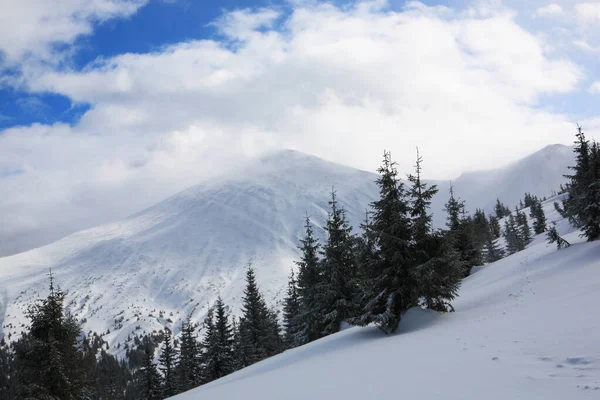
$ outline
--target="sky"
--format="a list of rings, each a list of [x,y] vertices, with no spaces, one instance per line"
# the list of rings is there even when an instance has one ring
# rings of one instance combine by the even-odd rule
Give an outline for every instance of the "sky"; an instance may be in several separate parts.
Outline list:
[[[206,0],[0,0],[0,218],[0,255],[35,246],[74,231],[127,216],[189,186],[218,175],[267,151],[288,147],[372,172],[378,167],[383,149],[391,150],[402,174],[411,172],[417,145],[424,160],[424,175],[429,178],[453,179],[465,171],[500,167],[552,143],[572,143],[577,123],[582,125],[590,138],[600,138],[600,77],[600,0],[436,0],[418,1]]]

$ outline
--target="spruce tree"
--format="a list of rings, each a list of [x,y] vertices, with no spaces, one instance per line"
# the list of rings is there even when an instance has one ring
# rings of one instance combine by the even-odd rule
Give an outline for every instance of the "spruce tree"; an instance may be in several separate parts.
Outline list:
[[[576,227],[581,228],[586,220],[586,193],[591,183],[589,177],[589,173],[591,164],[590,155],[590,145],[581,127],[578,126],[578,131],[576,138],[574,149],[575,155],[575,165],[568,168],[574,172],[570,175],[564,175],[568,180],[566,188],[569,194],[567,198],[563,201],[563,209],[570,222]]]
[[[521,250],[520,249],[522,246],[521,241],[515,220],[514,216],[511,213],[505,221],[504,237],[506,242],[506,250],[509,255]]]
[[[446,237],[452,244],[460,256],[460,259],[463,265],[463,276],[465,277],[469,275],[473,266],[482,264],[481,250],[483,245],[480,239],[477,238],[473,218],[467,215],[465,209],[465,203],[455,197],[453,188],[451,185],[449,199],[445,206],[445,210],[447,213],[447,224],[448,230]]]
[[[194,333],[194,326],[189,317],[182,323],[180,342],[180,348],[179,361],[176,366],[177,384],[181,391],[186,391],[197,386],[201,383],[200,353],[197,338]]]
[[[246,365],[244,367],[276,354],[282,350],[282,343],[279,334],[279,329],[276,316],[268,309],[256,282],[254,270],[250,264],[247,269],[246,278],[246,286],[242,300],[242,317],[239,324],[241,345],[240,350],[243,354],[241,357]]]
[[[417,149],[417,158],[415,166],[415,175],[409,174],[408,179],[410,186],[408,194],[410,199],[410,214],[412,218],[412,236],[418,247],[423,247],[431,236],[432,230],[432,216],[429,212],[432,198],[437,194],[438,190],[436,185],[429,186],[421,180],[422,165],[421,167],[422,160]],[[424,251],[425,249],[419,249]]]
[[[447,220],[446,227],[451,231],[458,231],[460,227],[461,223],[461,215],[464,210],[464,202],[459,200],[455,198],[454,193],[454,189],[451,184],[449,191],[450,193],[450,197],[448,201],[445,205],[444,211],[448,212],[447,213]]]
[[[490,215],[489,220],[490,234],[491,232],[492,237],[496,239],[501,237],[501,229],[499,221],[497,217]]]
[[[496,218],[499,220],[509,215],[510,214],[510,210],[498,199],[497,200],[494,211],[495,211]]]
[[[231,373],[235,370],[234,343],[234,333],[233,328],[229,321],[229,313],[225,305],[220,296],[219,296],[213,308],[209,309],[207,316],[204,321],[204,337],[202,342],[204,366],[203,369],[203,379],[205,383],[218,379]]]
[[[298,269],[298,294],[300,305],[300,309],[296,319],[298,330],[294,339],[294,345],[297,346],[310,342],[322,337],[322,319],[319,313],[319,304],[317,298],[317,288],[321,285],[322,277],[320,260],[318,255],[320,251],[320,246],[313,233],[313,229],[307,214],[305,221],[305,236],[300,241],[299,249],[302,254],[300,260],[296,262]]]
[[[408,192],[411,218],[412,258],[416,265],[414,269],[413,276],[418,285],[418,290],[423,300],[423,306],[438,311],[453,310],[449,302],[455,297],[462,278],[462,266],[459,255],[452,246],[443,233],[434,233],[432,227],[432,217],[430,213],[431,200],[437,192],[437,186],[429,186],[421,181],[422,159],[417,152],[417,159],[415,167],[415,175],[408,175],[408,181],[412,184]]]
[[[586,237],[590,241],[600,238],[600,148],[595,141],[590,148],[590,165],[587,174],[587,186],[585,192],[585,207],[582,213],[581,222],[582,235]]]
[[[14,373],[15,383],[18,393],[16,398],[35,399],[61,399],[82,398],[89,394],[92,382],[87,379],[83,364],[83,354],[78,344],[78,338],[81,333],[80,325],[64,308],[65,293],[59,289],[55,291],[52,273],[50,273],[50,293],[46,299],[39,300],[28,309],[27,315],[30,321],[30,330],[23,335],[14,345],[15,369]]]
[[[289,348],[295,347],[295,340],[300,331],[298,320],[298,317],[300,313],[300,300],[297,285],[293,269],[289,278],[286,298],[284,299],[283,312],[284,339],[286,347]]]
[[[171,330],[165,326],[164,333],[163,347],[162,349],[159,358],[160,369],[163,375],[163,388],[162,392],[165,397],[171,397],[178,393],[177,377],[176,376],[175,367],[177,363],[177,349],[174,347]]]
[[[532,239],[531,232],[526,214],[522,212],[517,208],[515,208],[515,218],[517,225],[517,235],[518,239],[517,244],[518,251],[524,250],[529,243],[530,243]]]
[[[324,228],[327,234],[327,239],[321,251],[321,261],[322,279],[318,289],[317,297],[319,305],[319,314],[322,318],[323,326],[322,334],[326,335],[338,332],[343,321],[355,316],[357,312],[354,301],[357,295],[357,266],[354,251],[355,240],[352,234],[352,230],[346,218],[345,209],[338,207],[335,190],[331,192],[330,210],[326,226]]]
[[[154,352],[151,346],[147,344],[145,351],[142,365],[140,370],[139,387],[141,398],[145,400],[157,400],[162,399],[162,381],[156,365],[153,362],[154,356]]]
[[[570,243],[561,237],[558,232],[555,226],[552,226],[548,231],[547,235],[548,243],[556,243],[558,249],[565,248],[570,246]]]
[[[488,235],[486,239],[485,248],[484,246],[485,254],[485,259],[487,263],[492,263],[501,259],[504,257],[504,251],[500,246],[497,239],[492,235]]]
[[[534,231],[536,235],[543,234],[546,230],[546,218],[541,201],[537,200],[531,205],[530,212],[530,217],[534,220],[533,225]]]
[[[397,177],[396,163],[391,160],[390,152],[384,152],[383,164],[378,170],[380,175],[377,181],[379,188],[380,198],[371,204],[373,217],[370,227],[375,249],[374,258],[368,279],[370,284],[369,290],[365,295],[366,302],[361,313],[350,321],[354,324],[363,326],[373,323],[385,332],[394,332],[398,327],[402,314],[411,307],[419,305],[419,285],[415,280],[413,266],[411,262],[412,252],[411,247],[411,228],[410,209],[403,184]]]

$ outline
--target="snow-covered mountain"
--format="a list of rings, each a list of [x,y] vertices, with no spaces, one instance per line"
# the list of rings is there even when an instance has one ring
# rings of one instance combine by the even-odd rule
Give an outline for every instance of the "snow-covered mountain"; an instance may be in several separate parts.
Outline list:
[[[47,246],[9,257],[0,258],[0,320],[3,334],[18,334],[25,319],[24,313],[31,300],[47,295],[47,271],[51,267],[58,283],[69,292],[68,300],[73,313],[85,322],[83,329],[109,333],[103,338],[114,346],[120,343],[133,331],[150,332],[169,325],[177,333],[181,320],[190,315],[196,320],[202,320],[208,306],[219,293],[234,311],[238,311],[244,276],[244,266],[251,261],[257,269],[258,280],[270,303],[281,299],[287,276],[297,256],[296,246],[303,230],[303,218],[307,212],[317,229],[324,224],[332,186],[354,227],[364,219],[365,208],[376,196],[375,174],[347,167],[294,151],[279,151],[262,158],[235,174],[195,186],[123,221],[79,232]],[[542,197],[557,188],[572,159],[571,149],[565,146],[551,146],[501,170],[465,174],[453,183],[459,196],[467,201],[470,208],[481,207],[489,208],[498,196],[509,205],[514,205],[526,190]],[[433,208],[438,226],[443,224],[444,216],[441,210],[447,197],[448,182],[437,182],[441,189]]]
[[[569,146],[554,144],[546,147],[537,152],[500,169],[465,173],[451,183],[457,195],[466,201],[467,208],[472,212],[477,208],[483,209],[488,213],[493,211],[497,198],[512,209],[523,198],[525,191],[541,197],[550,197],[552,191],[558,190],[561,183],[565,181],[563,175],[568,173],[568,166],[573,165],[574,161],[573,148]],[[443,210],[443,203],[447,201],[450,182],[437,182],[440,191],[433,204],[433,210]],[[438,212],[434,218],[437,226],[442,226],[444,222],[444,214]]]
[[[407,398],[429,400],[444,398],[449,400],[564,399],[597,399],[600,393],[600,349],[596,334],[600,329],[600,320],[597,316],[597,305],[600,301],[600,242],[585,243],[554,210],[552,201],[543,204],[550,223],[557,222],[558,230],[574,245],[561,251],[545,242],[543,235],[538,236],[527,249],[492,264],[479,268],[463,282],[458,298],[453,302],[456,312],[443,315],[416,308],[408,311],[401,322],[399,332],[386,336],[375,327],[351,328],[301,347],[293,349],[173,398],[179,400],[213,399],[220,400],[243,398],[268,400],[339,399],[350,400]]]

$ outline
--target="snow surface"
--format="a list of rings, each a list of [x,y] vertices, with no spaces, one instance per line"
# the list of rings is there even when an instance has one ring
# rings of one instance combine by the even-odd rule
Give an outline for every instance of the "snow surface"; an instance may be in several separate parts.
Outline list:
[[[398,333],[387,336],[374,327],[352,328],[274,357],[206,385],[174,397],[175,400],[213,399],[226,400],[239,398],[268,400],[291,399],[342,399],[405,398],[425,400],[434,399],[600,399],[600,346],[598,339],[600,324],[597,307],[600,302],[600,242],[582,243],[578,231],[564,235],[573,245],[566,249],[558,250],[539,237],[525,250],[476,270],[462,285],[459,298],[454,301],[456,312],[443,315],[420,309],[411,309],[402,320]],[[543,205],[551,220],[560,220],[549,201]]]
[[[51,267],[58,284],[68,291],[68,304],[73,313],[84,322],[84,330],[104,333],[113,353],[120,354],[129,333],[149,333],[167,326],[177,334],[182,320],[189,315],[196,321],[201,321],[219,293],[234,312],[238,312],[244,280],[244,267],[251,259],[257,269],[257,279],[269,302],[274,305],[281,300],[289,271],[298,255],[296,246],[303,230],[303,219],[307,211],[321,236],[331,190],[334,185],[340,202],[346,209],[350,220],[355,227],[364,219],[365,208],[377,196],[376,175],[325,161],[315,157],[293,151],[279,151],[264,157],[235,175],[197,185],[123,221],[79,232],[47,246],[10,257],[0,258],[0,335],[18,336],[27,322],[24,313],[30,301],[47,295],[47,271]],[[559,186],[567,166],[572,160],[571,149],[565,146],[550,146],[504,169],[467,174],[454,182],[457,194],[473,208],[493,204],[498,196],[509,205],[521,198],[525,190],[543,197]],[[439,226],[444,223],[443,204],[447,198],[447,182],[439,182],[441,190],[432,207]]]

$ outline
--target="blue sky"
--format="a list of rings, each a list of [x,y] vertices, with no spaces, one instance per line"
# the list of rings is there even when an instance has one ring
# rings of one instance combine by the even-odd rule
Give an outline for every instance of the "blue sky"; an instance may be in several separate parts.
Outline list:
[[[38,241],[130,214],[186,187],[222,172],[222,167],[279,148],[292,148],[363,169],[374,170],[383,148],[393,151],[403,173],[411,170],[414,146],[419,146],[427,162],[426,177],[452,179],[464,171],[499,167],[552,143],[571,143],[576,122],[582,124],[590,137],[600,138],[600,113],[596,106],[600,97],[600,0],[454,0],[450,1],[352,0],[326,2],[311,0],[232,0],[212,1],[172,0],[61,0],[59,7],[45,0],[7,0],[0,18],[0,154],[0,214],[6,216],[0,239],[39,236]]]

